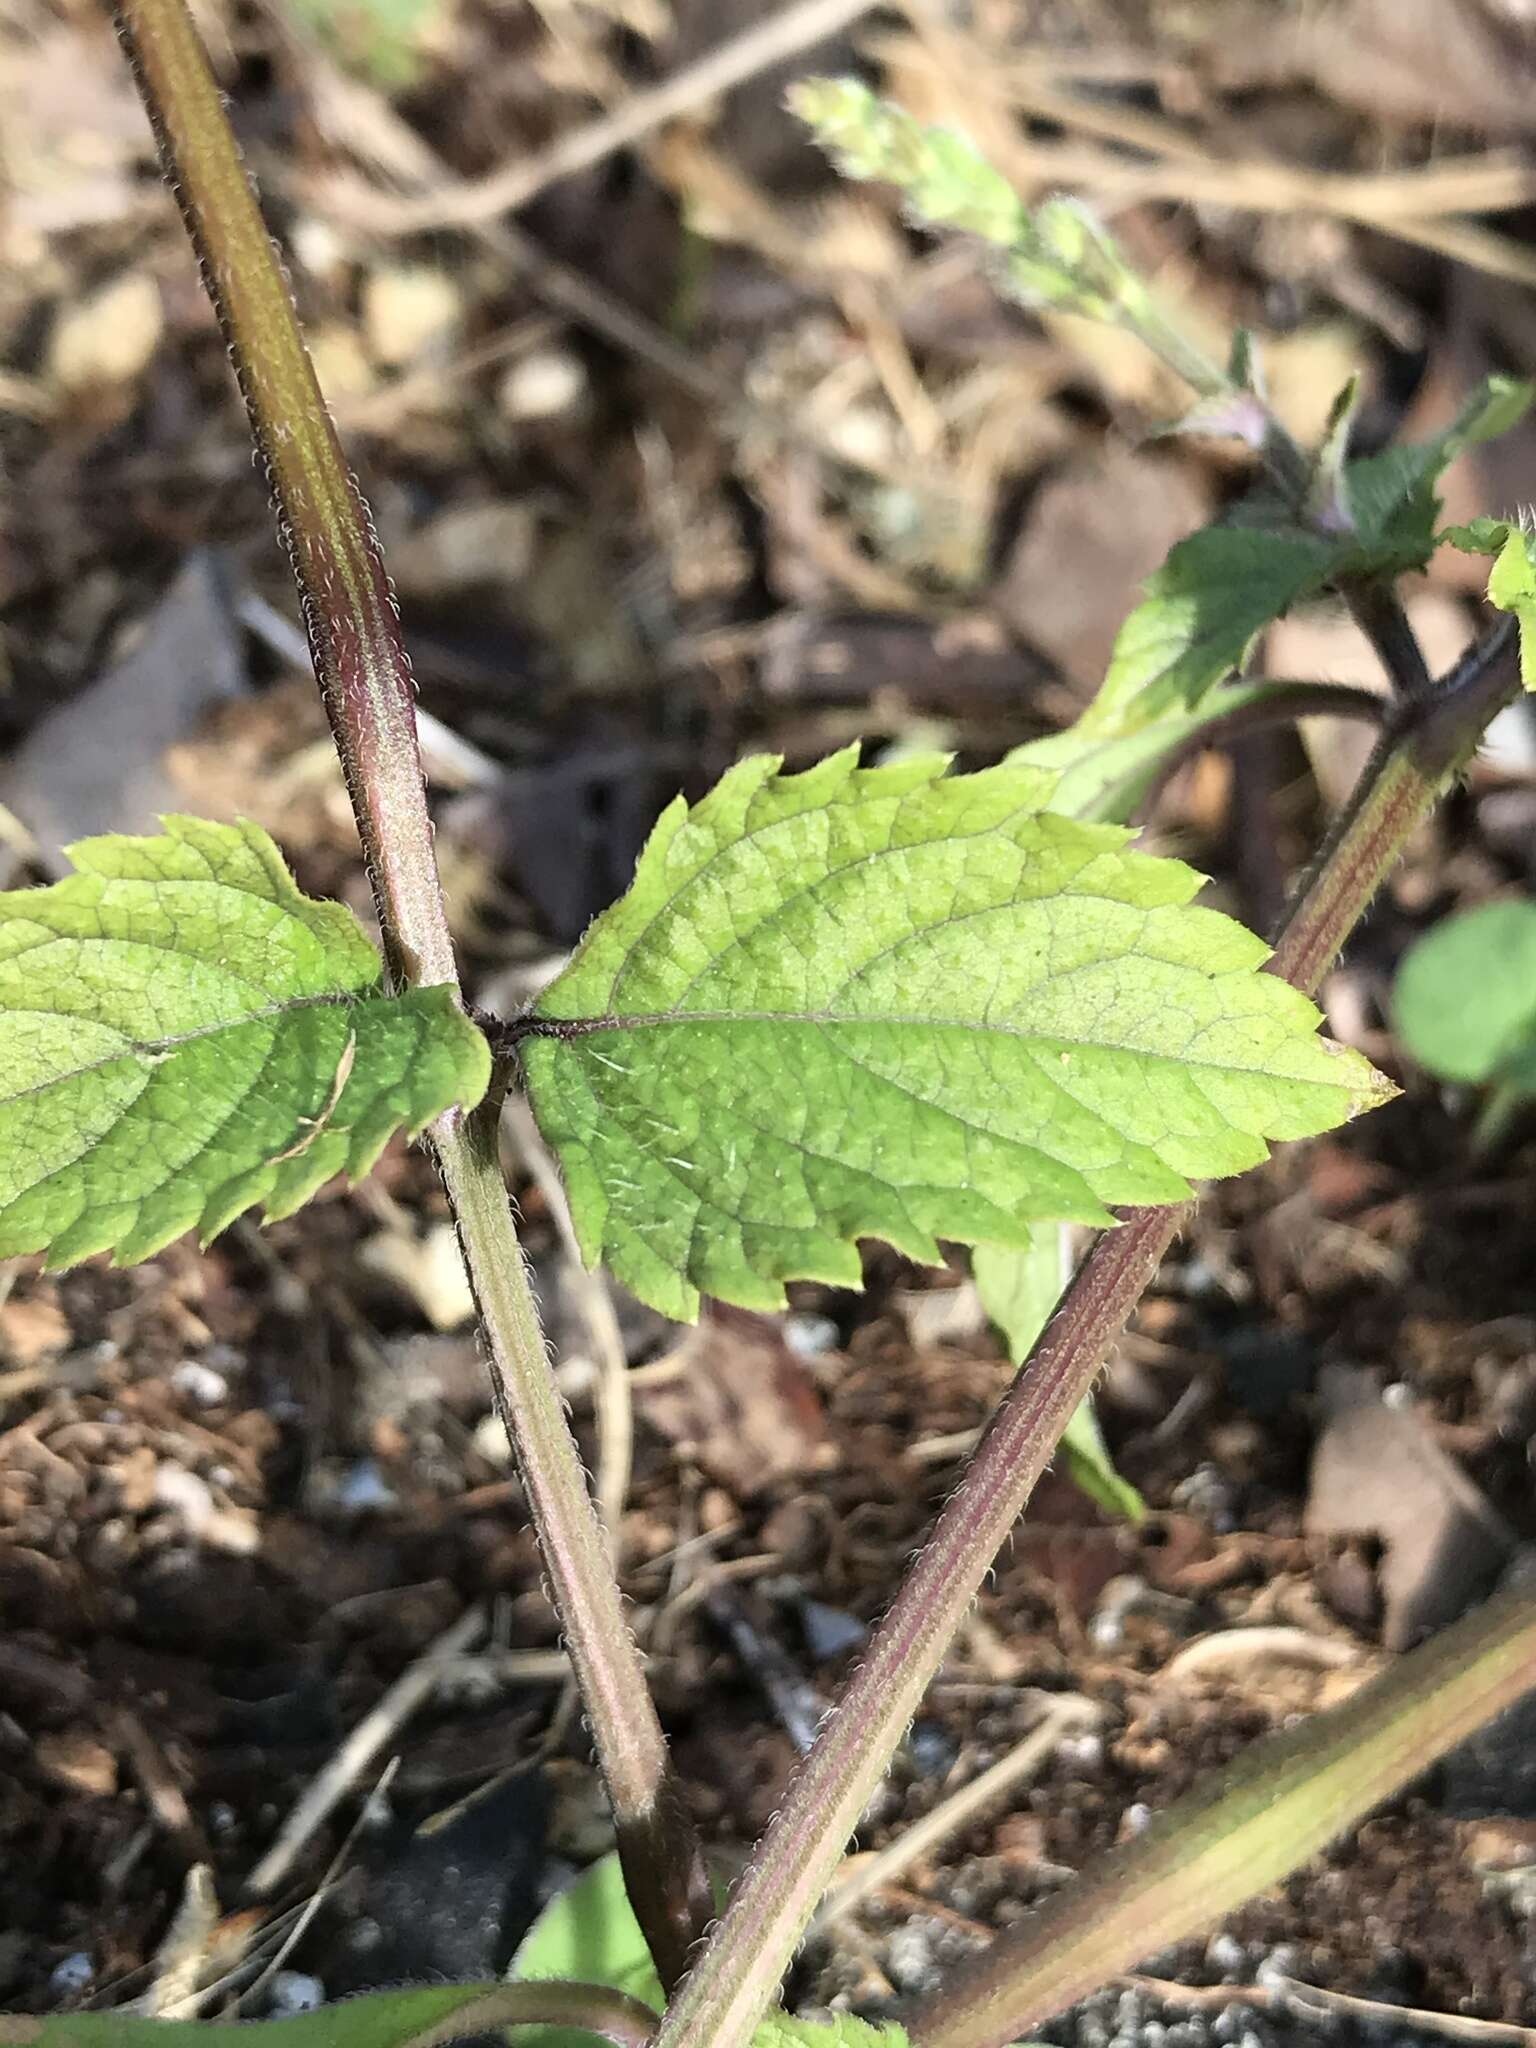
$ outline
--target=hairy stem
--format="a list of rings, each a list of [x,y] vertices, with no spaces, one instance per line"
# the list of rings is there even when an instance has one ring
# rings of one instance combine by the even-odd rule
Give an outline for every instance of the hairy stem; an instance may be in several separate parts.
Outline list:
[[[714,1911],[706,1868],[675,1779],[620,1606],[609,1550],[570,1437],[565,1411],[549,1367],[520,1245],[513,1230],[499,1158],[500,1094],[496,1091],[474,1113],[448,1112],[434,1138],[491,1351],[493,1390],[516,1456],[558,1613],[580,1617],[580,1626],[566,1626],[566,1639],[588,1720],[600,1739],[600,1759],[628,1890],[665,1984],[681,1978],[691,1946]]]
[[[185,0],[117,0],[119,29],[232,355],[301,597],[311,651],[353,803],[392,973],[400,985],[458,984],[443,904],[418,749],[412,681],[394,602],[365,500],[347,467],[294,315],[291,297]],[[711,1906],[702,1855],[681,1801],[551,1369],[497,1157],[494,1107],[470,1117],[451,1111],[431,1131],[488,1340],[495,1395],[519,1464],[617,1824],[631,1896],[665,1982],[675,1981]]]
[[[299,591],[310,649],[353,804],[392,971],[405,986],[453,983],[457,976],[435,863],[416,731],[410,666],[367,506],[347,466],[297,324],[290,295],[196,28],[183,0],[119,0],[118,26],[204,278],[233,357],[253,436],[270,482],[282,537]]]
[[[962,1619],[1051,1456],[1069,1417],[1086,1393],[1192,1204],[1137,1211],[1097,1240],[1030,1358],[1007,1392],[956,1491],[803,1764],[713,1933],[664,2018],[656,2048],[739,2048],[773,1996],[804,1927]],[[1272,967],[1311,993],[1452,772],[1470,755],[1491,713],[1519,688],[1512,637],[1498,630],[1452,675],[1437,699],[1402,709],[1398,727],[1377,752],[1321,861],[1286,920]]]

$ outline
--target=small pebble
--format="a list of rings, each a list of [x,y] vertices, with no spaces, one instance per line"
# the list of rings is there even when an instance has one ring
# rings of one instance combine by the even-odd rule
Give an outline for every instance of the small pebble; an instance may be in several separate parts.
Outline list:
[[[1223,1932],[1213,1937],[1208,1944],[1206,1952],[1206,1965],[1224,1978],[1237,1980],[1246,1969],[1247,1957],[1243,1946],[1230,1934]]]
[[[867,1639],[868,1629],[857,1617],[819,1601],[804,1600],[799,1607],[799,1618],[808,1654],[817,1662],[830,1661],[862,1646]]]
[[[1096,1772],[1102,1765],[1104,1757],[1104,1745],[1102,1737],[1096,1732],[1089,1731],[1063,1737],[1058,1745],[1057,1753],[1062,1762],[1075,1770],[1086,1773]]]
[[[397,1496],[385,1480],[376,1462],[371,1459],[362,1459],[353,1464],[341,1477],[336,1487],[335,1500],[338,1507],[354,1512],[385,1509],[397,1505]]]
[[[95,1977],[95,1965],[90,1955],[83,1951],[73,1953],[63,1958],[50,1973],[49,1990],[55,1996],[65,1998],[78,1995],[90,1986]]]
[[[783,1338],[789,1349],[802,1357],[815,1357],[837,1348],[839,1337],[838,1325],[829,1317],[811,1313],[792,1313],[785,1316],[782,1326]]]
[[[320,1980],[312,1975],[295,1971],[281,1970],[273,1977],[270,1990],[270,2008],[273,2014],[285,2016],[315,2010],[325,2003],[325,1990]]]
[[[581,361],[567,350],[552,348],[533,349],[510,365],[499,384],[498,401],[502,413],[509,419],[522,422],[555,418],[579,408],[587,393],[587,377]]]
[[[941,1777],[954,1767],[958,1755],[958,1748],[952,1736],[938,1722],[919,1720],[913,1724],[907,1741],[907,1750],[913,1764],[920,1773],[927,1777]]]
[[[1256,1969],[1255,1980],[1258,1985],[1267,1989],[1272,1989],[1297,1975],[1301,1960],[1299,1952],[1294,1946],[1279,1946],[1264,1956]]]
[[[898,1989],[909,1994],[925,1991],[938,1981],[931,1936],[927,1928],[915,1923],[895,1929],[888,1942],[884,1962],[886,1973]]]
[[[229,1385],[224,1375],[201,1360],[187,1359],[177,1366],[171,1374],[171,1382],[174,1389],[200,1407],[214,1407],[228,1400]]]
[[[1151,1807],[1143,1802],[1136,1802],[1125,1809],[1122,1816],[1120,1834],[1122,1840],[1137,1835],[1147,1827],[1153,1816]]]

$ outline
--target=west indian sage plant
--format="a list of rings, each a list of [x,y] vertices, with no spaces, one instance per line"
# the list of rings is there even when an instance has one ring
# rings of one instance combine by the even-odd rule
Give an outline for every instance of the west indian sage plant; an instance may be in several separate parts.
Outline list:
[[[1235,1173],[1391,1093],[1360,1056],[1321,1038],[1311,996],[1404,843],[1521,682],[1517,649],[1536,579],[1519,526],[1456,536],[1497,552],[1492,598],[1511,612],[1438,681],[1429,675],[1394,590],[1438,545],[1436,477],[1458,450],[1518,417],[1530,392],[1496,382],[1434,443],[1351,460],[1348,391],[1320,448],[1302,450],[1270,415],[1246,340],[1218,367],[1187,344],[1099,224],[1068,201],[1030,212],[959,136],[922,128],[852,84],[805,87],[799,108],[849,173],[896,184],[919,221],[977,238],[1007,291],[1132,330],[1193,388],[1181,431],[1235,435],[1253,449],[1256,483],[1236,512],[1178,546],[1123,629],[1102,691],[1075,728],[968,776],[933,756],[867,769],[851,749],[795,775],[755,758],[659,821],[629,889],[528,1013],[488,1025],[465,1012],[433,858],[406,656],[375,535],[319,394],[283,279],[184,0],[120,0],[120,28],[233,357],[295,575],[376,898],[383,957],[343,909],[305,899],[263,832],[175,817],[156,835],[85,841],[66,880],[0,897],[0,1256],[145,1258],[188,1228],[208,1236],[251,1207],[288,1215],[336,1171],[365,1172],[393,1131],[424,1133],[443,1175],[482,1319],[495,1397],[510,1433],[615,1819],[626,1889],[655,1961],[664,2012],[606,1984],[424,1986],[269,2025],[296,2047],[434,2043],[489,2027],[554,2027],[657,2048],[990,2048],[1281,1876],[1536,1681],[1536,1604],[1510,1591],[1320,1720],[1260,1747],[1237,1775],[1189,1798],[895,2025],[800,2020],[773,2007],[795,1947],[956,1628],[1206,1176]],[[703,1854],[679,1794],[548,1360],[497,1159],[501,1100],[520,1079],[565,1175],[582,1247],[662,1311],[691,1316],[702,1293],[771,1309],[791,1278],[857,1282],[861,1236],[936,1260],[940,1237],[976,1247],[978,1278],[1022,1370],[717,1920]],[[1200,877],[1131,847],[1125,821],[1181,752],[1249,723],[1319,710],[1383,717],[1379,745],[1298,893],[1274,947],[1193,900]],[[1398,692],[1386,712],[1358,691],[1237,680],[1253,636],[1292,603],[1323,591],[1341,596],[1380,651]],[[167,2023],[105,2013],[0,2021],[0,2041],[138,2047]],[[1063,1225],[1099,1232],[1056,1309]]]

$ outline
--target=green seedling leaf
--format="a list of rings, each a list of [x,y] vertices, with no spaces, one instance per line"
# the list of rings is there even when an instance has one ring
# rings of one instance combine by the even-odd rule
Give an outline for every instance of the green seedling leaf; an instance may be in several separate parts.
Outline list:
[[[617,1852],[610,1853],[594,1863],[545,1906],[513,1956],[508,1979],[521,1982],[549,1979],[569,1979],[604,1985],[632,1996],[659,2014],[665,2001],[663,1987],[627,1893]],[[522,2038],[529,2048],[584,2048],[586,2037],[577,2029],[549,2027]]]
[[[1296,604],[1346,579],[1398,574],[1423,567],[1434,551],[1439,503],[1434,485],[1456,455],[1514,425],[1531,403],[1534,387],[1511,379],[1489,378],[1449,428],[1429,441],[1349,463],[1341,458],[1354,389],[1341,394],[1314,471],[1316,530],[1296,524],[1278,504],[1256,495],[1230,522],[1203,528],[1177,545],[1145,586],[1145,597],[1121,627],[1104,684],[1075,729],[1084,736],[1128,734],[1176,710],[1197,707],[1209,691],[1240,668],[1256,635]],[[1245,416],[1241,392],[1207,398],[1189,417],[1193,429],[1256,432],[1259,423]]]
[[[983,1309],[1005,1338],[1010,1358],[1017,1365],[1024,1364],[1056,1306],[1071,1268],[1064,1227],[1045,1224],[1034,1227],[1027,1247],[976,1246],[972,1256],[972,1270]],[[1141,1494],[1115,1471],[1090,1398],[1081,1402],[1072,1416],[1058,1446],[1069,1475],[1080,1491],[1109,1513],[1137,1523],[1146,1515]]]
[[[573,1978],[618,1990],[660,2012],[665,1995],[628,1897],[616,1852],[595,1863],[545,1907],[513,1958],[508,1977],[522,1985],[549,1978]],[[762,2022],[753,2037],[752,2048],[908,2048],[907,2036],[899,2027],[874,2025],[841,2015],[826,2023],[800,2020],[778,2011]],[[585,2048],[589,2037],[577,2029],[550,2027],[517,2036],[520,2048]]]
[[[1509,537],[1510,521],[1487,517],[1479,517],[1469,522],[1444,528],[1436,538],[1466,553],[1493,556],[1500,553]]]
[[[1443,472],[1458,455],[1511,429],[1529,409],[1536,387],[1526,381],[1491,376],[1478,387],[1455,420],[1443,432],[1420,444],[1396,445],[1344,466],[1344,495],[1361,551],[1360,572],[1396,574],[1424,567],[1434,550],[1440,502],[1436,486]]]
[[[1424,1068],[1448,1081],[1464,1084],[1510,1083],[1536,1093],[1536,905],[1525,900],[1492,903],[1440,922],[1409,949],[1400,966],[1393,993],[1393,1021],[1406,1049]]]
[[[476,1102],[489,1082],[489,1050],[446,986],[389,995],[378,954],[346,908],[305,898],[264,831],[173,816],[161,836],[91,838],[70,849],[76,872],[48,887],[0,894],[0,1258],[40,1250],[55,1267],[107,1250],[122,1264],[144,1259],[189,1228],[208,1238],[258,1202],[272,1219],[292,1213],[335,1173],[365,1174],[397,1128],[415,1132],[450,1104]]]
[[[1509,526],[1490,573],[1486,595],[1497,608],[1514,614],[1518,621],[1522,683],[1527,692],[1536,689],[1536,542],[1522,523]]]
[[[963,1964],[909,2017],[913,2037],[934,2048],[1002,2048],[1146,1957],[1190,1938],[1316,1856],[1327,1843],[1419,1777],[1440,1757],[1536,1685],[1536,1608],[1528,1593],[1510,1591],[1405,1657],[1343,1704],[1258,1744],[1234,1766],[1213,1774],[1090,1873],[1066,1886],[973,1963]]]
[[[1075,728],[1083,737],[1132,731],[1174,711],[1198,706],[1207,693],[1241,666],[1256,635],[1298,601],[1325,588],[1348,552],[1341,541],[1291,528],[1268,529],[1235,524],[1204,527],[1176,545],[1145,586],[1146,596],[1121,627],[1103,686]]]
[[[752,2048],[910,2048],[909,2037],[903,2028],[892,2022],[874,2023],[844,2014],[830,2014],[826,2020],[810,2021],[779,2013],[762,2022],[753,2034]]]
[[[292,0],[297,16],[343,64],[386,91],[398,91],[414,83],[421,69],[423,55],[446,10],[439,0]]]
[[[1044,769],[1057,776],[1049,808],[1088,821],[1123,824],[1131,818],[1176,753],[1198,741],[1200,734],[1223,718],[1264,700],[1272,692],[1270,683],[1233,684],[1210,692],[1196,709],[1171,708],[1144,725],[1133,723],[1127,732],[1104,728],[1084,730],[1081,719],[1066,729],[1017,746],[1006,757],[1007,762]]]
[[[799,775],[782,775],[774,758],[743,761],[694,809],[676,801],[654,829],[628,894],[600,918],[524,1024],[523,1056],[535,1116],[564,1169],[582,1249],[664,1313],[693,1316],[701,1290],[753,1307],[779,1306],[789,1277],[858,1284],[857,1238],[879,1235],[916,1259],[937,1261],[937,1238],[1022,1245],[1036,1220],[1108,1223],[1108,1204],[1182,1200],[1191,1178],[1240,1170],[1266,1155],[1266,1141],[1325,1129],[1392,1092],[1359,1056],[1318,1039],[1314,1007],[1262,968],[1267,949],[1236,923],[1189,903],[1201,880],[1190,868],[1128,850],[1125,831],[1051,813],[1053,776],[1018,765],[951,777],[939,755],[861,771],[852,748]]]
[[[972,234],[1003,252],[1002,283],[1024,303],[1124,327],[1166,356],[1202,390],[1214,389],[1221,378],[1168,324],[1149,289],[1110,234],[1088,209],[1070,198],[1052,198],[1032,210],[1025,207],[1011,185],[966,136],[950,128],[924,124],[855,79],[805,80],[791,89],[790,103],[848,178],[883,181],[898,187],[915,219],[926,225]]]
[[[0,2048],[434,2048],[488,2031],[511,2027],[516,2048],[538,2040],[538,2024],[530,2015],[559,2010],[586,2010],[595,2021],[605,2007],[606,2027],[584,2026],[568,2035],[577,2048],[590,2048],[595,2039],[619,2040],[638,2048],[648,2030],[644,2012],[584,1986],[504,1985],[492,1982],[418,1986],[366,1994],[299,2015],[271,2021],[176,2021],[111,2011],[39,2017],[0,2016]]]
[[[1515,614],[1519,627],[1522,682],[1527,691],[1536,689],[1536,635],[1530,630],[1536,623],[1536,536],[1521,522],[1481,517],[1469,523],[1449,528],[1436,537],[1467,553],[1495,557],[1487,586],[1488,599],[1498,608]]]

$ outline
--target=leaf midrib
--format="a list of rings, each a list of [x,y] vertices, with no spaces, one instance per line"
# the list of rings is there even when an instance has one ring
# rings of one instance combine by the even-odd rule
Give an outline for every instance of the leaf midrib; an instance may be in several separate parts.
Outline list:
[[[152,1040],[130,1040],[113,1052],[62,1071],[28,1088],[0,1094],[0,1107],[23,1101],[74,1080],[130,1060],[153,1065],[184,1047],[249,1025],[272,1021],[304,1010],[356,1006],[384,994],[380,988],[359,991],[336,991],[293,998],[181,1033]],[[102,1020],[62,1011],[32,1008],[9,1008],[6,1016],[32,1015],[60,1022],[98,1022]]]

